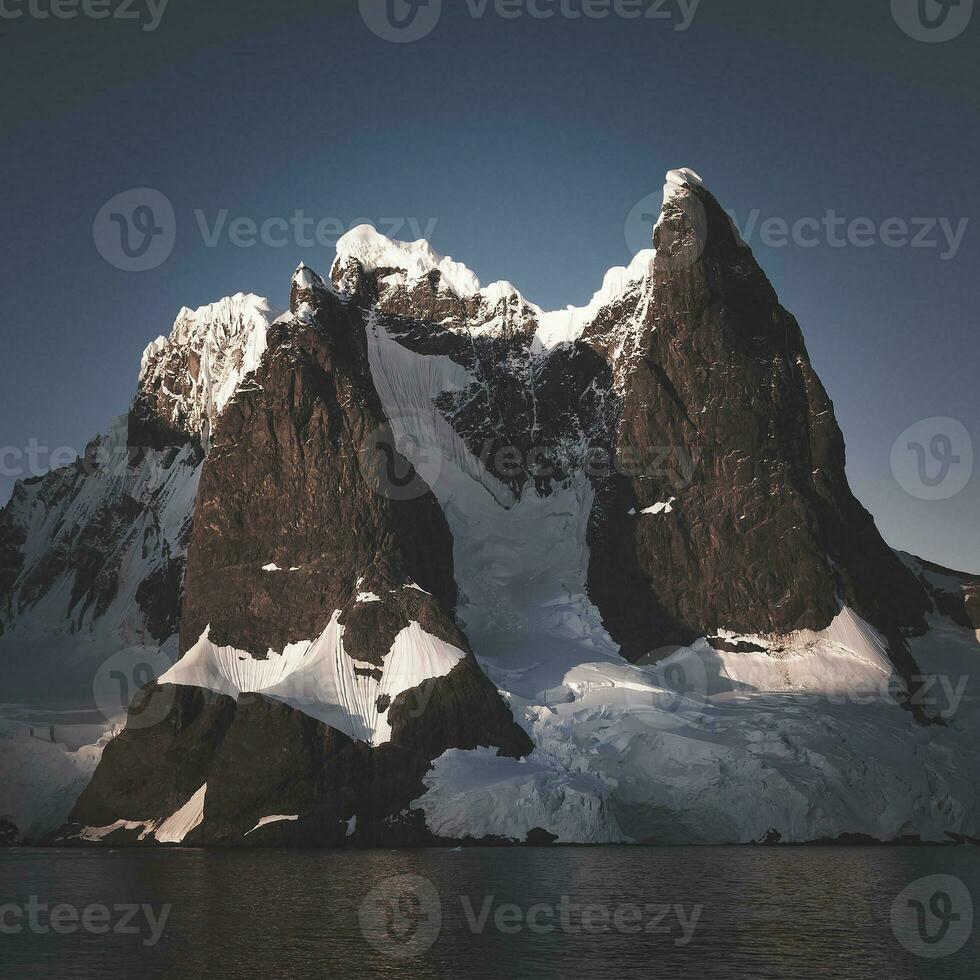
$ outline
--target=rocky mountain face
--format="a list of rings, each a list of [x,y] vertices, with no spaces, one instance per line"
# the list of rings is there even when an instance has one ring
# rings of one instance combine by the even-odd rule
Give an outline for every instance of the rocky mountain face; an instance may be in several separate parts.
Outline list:
[[[186,843],[286,840],[337,843],[356,833],[358,841],[400,839],[413,829],[400,814],[423,791],[422,776],[445,750],[492,746],[504,754],[523,757],[533,746],[477,663],[454,619],[456,597],[450,532],[435,498],[425,488],[405,499],[392,499],[382,491],[389,459],[370,451],[372,439],[391,444],[390,431],[369,373],[363,310],[342,299],[305,268],[295,276],[290,317],[271,326],[262,364],[222,415],[200,484],[181,627],[182,661],[145,695],[152,715],[162,701],[164,720],[148,728],[130,727],[111,743],[72,817],[88,826],[140,823],[108,836],[136,836],[186,804],[206,785],[206,808]],[[287,804],[299,819],[258,825]],[[306,647],[288,673],[269,662],[288,659],[297,646]],[[202,673],[208,676],[218,696],[209,700],[201,694]]]
[[[885,633],[896,664],[909,678],[915,673],[904,636],[925,630],[924,614],[932,607],[919,585],[883,541],[846,482],[844,441],[831,402],[810,363],[801,331],[722,209],[693,173],[674,172],[666,188],[665,206],[644,271],[599,309],[574,341],[542,350],[542,326],[550,318],[505,282],[463,297],[443,288],[439,268],[408,282],[402,271],[383,266],[370,269],[350,255],[335,266],[334,281],[391,320],[387,330],[400,344],[423,355],[446,355],[467,370],[471,380],[464,389],[439,394],[435,403],[474,455],[517,496],[529,482],[544,492],[584,468],[597,495],[589,521],[589,595],[625,658],[635,661],[658,647],[687,643],[722,626],[740,632],[782,633],[828,627],[844,603]],[[362,245],[354,253],[374,258]]]
[[[125,458],[110,475],[80,464],[19,490],[0,518],[0,581],[9,636],[23,635],[34,609],[64,635],[102,621],[124,599],[142,635],[174,645],[180,659],[137,696],[126,729],[110,741],[61,838],[96,843],[378,844],[467,839],[672,842],[973,834],[971,785],[948,767],[966,730],[923,698],[925,672],[938,670],[937,636],[961,658],[976,641],[976,580],[891,551],[847,485],[843,437],[795,322],[717,202],[692,171],[672,171],[650,249],[609,274],[588,306],[546,313],[505,281],[482,288],[475,274],[421,242],[393,243],[365,225],[344,237],[328,278],[300,265],[291,282],[289,312],[273,322],[266,301],[242,294],[179,317],[171,336],[148,347],[133,408],[115,437]],[[863,694],[874,691],[874,708],[820,701]],[[872,774],[856,785],[852,776],[877,752]],[[823,763],[801,763],[815,748]]]
[[[852,495],[846,479],[844,442],[828,395],[812,368],[798,323],[780,304],[770,283],[720,206],[693,174],[672,176],[663,215],[655,230],[656,255],[645,291],[624,299],[623,309],[591,325],[582,339],[599,350],[610,351],[624,316],[637,336],[637,353],[626,370],[615,450],[624,466],[601,485],[590,525],[590,591],[609,630],[631,660],[649,651],[651,636],[665,643],[687,643],[722,626],[744,633],[780,633],[828,627],[844,603],[886,634],[895,664],[910,677],[914,673],[904,636],[923,632],[929,604],[919,585],[882,540],[871,517]],[[690,473],[656,462],[680,451]]]

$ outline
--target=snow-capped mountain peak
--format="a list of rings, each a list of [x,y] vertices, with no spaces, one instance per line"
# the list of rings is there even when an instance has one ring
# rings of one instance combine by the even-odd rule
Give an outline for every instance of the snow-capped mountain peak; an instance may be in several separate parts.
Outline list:
[[[311,269],[301,261],[293,275],[292,284],[301,289],[310,288],[323,283],[322,279],[315,271]]]
[[[437,270],[441,275],[441,281],[463,299],[480,291],[480,279],[463,264],[456,262],[451,258],[438,255],[424,238],[410,243],[398,241],[387,237],[367,223],[352,229],[337,241],[337,267],[343,267],[350,258],[360,262],[365,271],[371,272],[381,269],[404,270],[409,281],[414,281]]]
[[[666,181],[664,189],[664,203],[685,192],[695,189],[705,189],[704,180],[695,172],[688,168],[680,168],[669,171],[666,176]]]
[[[595,320],[601,310],[615,302],[648,276],[656,254],[654,249],[646,249],[637,253],[628,266],[618,266],[606,271],[601,288],[596,291],[588,304],[582,307],[567,306],[567,309],[540,313],[537,336],[543,347],[550,348],[560,343],[575,341],[581,337],[586,327]]]
[[[139,384],[139,394],[153,401],[156,415],[177,429],[199,437],[207,444],[216,418],[234,395],[245,376],[256,369],[266,348],[266,332],[275,315],[266,299],[253,294],[238,293],[193,310],[184,306],[178,314],[169,338],[159,337],[147,347],[142,357]]]
[[[370,225],[364,224],[351,230],[339,240],[331,277],[342,290],[350,285],[347,274],[351,261],[357,262],[365,273],[384,273],[377,279],[383,298],[382,307],[390,305],[403,314],[403,305],[391,302],[392,294],[403,288],[411,290],[420,280],[434,272],[440,273],[438,287],[475,306],[476,311],[465,325],[469,333],[483,336],[506,331],[516,324],[536,322],[535,336],[538,347],[546,349],[579,339],[603,309],[617,302],[647,278],[656,254],[653,248],[640,250],[627,265],[613,267],[606,272],[601,286],[584,306],[569,305],[562,309],[549,311],[526,299],[512,282],[501,279],[482,288],[478,276],[463,264],[439,255],[424,238],[409,244],[389,238]],[[664,188],[664,205],[704,188],[702,178],[688,167],[668,171]],[[302,264],[294,277],[294,285],[301,285],[295,277],[309,278],[309,273]],[[442,306],[436,306],[440,314],[446,313]],[[447,325],[450,318],[440,321]]]

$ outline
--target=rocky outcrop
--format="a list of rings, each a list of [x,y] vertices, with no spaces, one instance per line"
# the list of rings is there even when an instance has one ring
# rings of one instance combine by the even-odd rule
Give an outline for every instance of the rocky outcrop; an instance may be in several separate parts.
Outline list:
[[[391,462],[375,446],[394,444],[368,368],[364,311],[338,295],[310,270],[301,267],[293,281],[292,316],[272,325],[261,365],[220,418],[200,481],[180,630],[180,650],[190,659],[212,657],[197,675],[180,665],[147,692],[137,716],[163,714],[161,723],[131,726],[107,748],[95,778],[72,814],[74,824],[90,827],[120,826],[103,840],[156,839],[166,818],[183,808],[206,783],[202,817],[183,843],[266,842],[333,844],[344,842],[355,815],[360,840],[403,839],[413,828],[398,816],[424,789],[421,778],[443,751],[491,746],[519,758],[533,746],[477,663],[453,616],[456,598],[451,535],[437,500],[425,489],[402,500],[387,493],[383,468]],[[275,685],[242,678],[285,663],[287,649],[325,635],[335,622],[342,682],[325,694],[322,671],[303,673],[312,651],[289,676],[281,670]],[[449,671],[432,676],[395,642],[414,631],[459,652]],[[348,731],[332,698],[343,700],[346,686],[380,692],[372,705],[351,701]],[[203,688],[213,670],[222,671],[236,696]],[[381,682],[396,670],[411,675],[399,688]],[[272,813],[298,817],[257,827]],[[332,726],[315,717],[329,710]]]
[[[400,501],[383,494],[382,474],[371,470],[385,459],[371,451],[378,442],[390,446],[386,422],[370,380],[361,311],[341,301],[319,281],[308,294],[309,304],[297,299],[294,311],[304,316],[275,324],[269,332],[269,350],[250,390],[239,395],[222,417],[199,489],[181,630],[181,652],[193,645],[210,624],[212,641],[242,649],[260,657],[296,641],[319,636],[335,610],[342,609],[359,590],[393,589],[413,581],[435,597],[449,615],[456,604],[450,538],[444,518],[431,493]]]
[[[723,210],[694,176],[686,172],[671,176],[663,214],[655,232],[656,257],[645,295],[634,297],[621,315],[632,318],[640,352],[622,373],[623,405],[615,446],[620,471],[601,483],[590,527],[590,591],[606,626],[631,660],[644,655],[655,644],[683,643],[721,628],[743,633],[778,633],[826,627],[845,603],[887,635],[897,664],[908,669],[902,634],[923,628],[927,604],[921,588],[882,541],[872,519],[851,493],[845,474],[845,446],[831,402],[812,368],[798,323],[779,303],[775,292]],[[582,339],[606,351],[610,324],[598,321]],[[689,471],[665,468],[663,461],[679,458],[691,464]]]

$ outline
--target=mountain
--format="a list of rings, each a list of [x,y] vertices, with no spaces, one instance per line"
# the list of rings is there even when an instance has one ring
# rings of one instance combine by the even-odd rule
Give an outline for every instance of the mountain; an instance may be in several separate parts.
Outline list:
[[[91,442],[75,464],[17,484],[0,517],[0,684],[11,707],[0,720],[0,812],[30,838],[64,820],[99,758],[101,731],[123,723],[133,690],[166,669],[175,659],[186,556],[201,469],[211,426],[243,377],[255,367],[263,351],[271,313],[264,299],[239,295],[195,311],[181,310],[168,338],[161,337],[146,348],[131,409]]]
[[[151,652],[173,646],[177,632],[184,566],[200,472],[212,425],[244,376],[255,369],[264,350],[270,318],[269,306],[258,297],[239,295],[195,311],[181,310],[170,336],[151,342],[143,356],[136,394],[129,412],[93,441],[74,465],[18,484],[0,519],[0,655],[8,697],[34,697],[41,677],[49,693],[62,698],[91,693],[91,664],[113,651],[139,647]]]
[[[45,627],[59,639],[46,662],[83,664],[76,635],[113,655],[117,604],[124,604],[138,644],[174,650],[134,700],[127,725],[106,736],[94,776],[88,770],[59,840],[88,843],[373,845],[471,840],[668,843],[979,837],[976,798],[976,580],[888,549],[846,482],[844,440],[795,322],[716,200],[692,171],[671,171],[650,248],[607,276],[587,307],[545,312],[506,281],[483,287],[471,271],[422,242],[396,243],[364,225],[341,238],[329,277],[301,265],[292,278],[288,312],[273,322],[266,301],[242,295],[179,317],[170,338],[148,347],[114,482],[84,463],[40,481],[51,524],[30,517],[23,486],[0,518],[0,574],[6,611],[0,671],[16,673],[16,641]],[[31,567],[56,567],[43,590],[25,589]]]

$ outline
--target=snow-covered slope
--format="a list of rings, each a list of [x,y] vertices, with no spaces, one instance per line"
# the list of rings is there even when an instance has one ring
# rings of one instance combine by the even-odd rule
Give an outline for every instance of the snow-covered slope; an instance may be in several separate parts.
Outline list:
[[[356,661],[344,651],[343,637],[345,628],[339,621],[342,612],[337,610],[319,639],[291,644],[282,652],[270,651],[266,660],[258,660],[235,648],[214,646],[206,633],[158,682],[198,687],[237,699],[241,694],[260,694],[288,705],[354,738],[377,746],[391,740],[391,728],[387,714],[378,707],[393,702],[400,694],[417,687],[428,679],[445,676],[465,657],[464,652],[425,631],[416,621],[399,631],[381,667]]]
[[[176,656],[175,638],[181,580],[201,463],[200,451],[190,442],[179,448],[138,450],[129,443],[128,417],[117,418],[108,433],[92,442],[84,460],[41,479],[19,483],[2,517],[7,527],[17,531],[21,540],[19,573],[4,597],[4,626],[0,641],[0,670],[8,699],[25,698],[44,692],[50,697],[91,704],[102,699],[100,667],[112,656],[124,650],[145,650],[150,663],[165,664]]]
[[[238,294],[193,311],[182,309],[170,334],[151,343],[144,352],[133,407],[93,441],[76,464],[38,479],[19,482],[0,520],[0,540],[14,555],[8,584],[0,598],[0,673],[12,698],[47,689],[50,695],[91,704],[99,666],[119,651],[145,648],[164,668],[174,659],[180,590],[201,465],[215,419],[262,357],[270,314],[268,302],[256,296]]]

